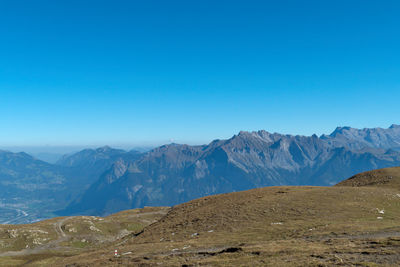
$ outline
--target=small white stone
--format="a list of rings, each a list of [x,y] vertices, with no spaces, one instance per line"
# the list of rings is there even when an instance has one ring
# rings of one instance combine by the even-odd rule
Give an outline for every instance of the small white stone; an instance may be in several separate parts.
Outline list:
[[[88,228],[93,231],[101,232],[101,230],[96,227],[92,225]]]

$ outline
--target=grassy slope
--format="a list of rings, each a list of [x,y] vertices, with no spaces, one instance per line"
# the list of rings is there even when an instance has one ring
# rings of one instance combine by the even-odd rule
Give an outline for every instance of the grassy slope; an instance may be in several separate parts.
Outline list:
[[[121,253],[130,253],[116,258],[112,256],[112,248],[97,251],[74,258],[66,259],[63,263],[71,263],[97,265],[109,264],[178,266],[195,264],[217,266],[263,266],[267,265],[302,266],[310,265],[314,266],[349,265],[372,266],[380,265],[395,266],[400,265],[400,193],[398,169],[391,169],[371,173],[353,178],[351,184],[343,183],[339,186],[331,187],[272,187],[202,198],[177,206],[158,222],[147,227],[142,234],[119,247]],[[375,185],[357,187],[353,185],[372,184],[367,181],[371,175],[375,175]],[[392,177],[386,182],[379,182],[380,179],[386,180],[386,176]]]
[[[78,266],[130,265],[157,266],[205,265],[212,266],[277,266],[321,266],[344,265],[377,266],[381,265],[400,266],[400,176],[399,167],[362,174],[334,187],[272,187],[207,197],[179,205],[170,210],[166,216],[160,216],[158,221],[144,228],[144,232],[135,237],[129,236],[92,250],[86,250],[77,256],[63,257],[69,255],[47,256],[36,255],[28,257],[31,265],[61,265],[74,264]],[[115,247],[119,250],[121,257],[113,257]],[[8,257],[1,260],[16,261],[19,257]],[[126,223],[131,223],[135,217],[129,217]],[[122,220],[116,217],[116,221]]]
[[[371,171],[358,174],[338,184],[337,186],[347,186],[358,187],[365,186],[395,188],[400,189],[400,167],[393,168],[389,168]]]
[[[101,248],[125,237],[131,236],[140,232],[147,226],[165,215],[169,208],[152,208],[148,208],[131,210],[118,213],[104,218],[91,216],[61,217],[43,221],[34,224],[26,225],[0,225],[0,265],[18,265],[28,263],[41,265],[45,264],[52,265],[62,257],[75,255],[85,251]]]

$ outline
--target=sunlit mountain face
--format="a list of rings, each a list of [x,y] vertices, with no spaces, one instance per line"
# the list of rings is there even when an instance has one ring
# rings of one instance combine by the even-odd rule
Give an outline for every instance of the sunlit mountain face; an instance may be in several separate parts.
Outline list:
[[[347,127],[337,128],[331,135],[315,136],[299,136],[285,135],[263,131],[253,132],[242,132],[226,140],[216,140],[207,145],[195,146],[172,144],[159,147],[132,160],[120,160],[100,176],[83,195],[77,198],[64,210],[59,213],[64,215],[77,214],[89,214],[104,215],[125,209],[148,206],[175,205],[196,198],[208,195],[238,191],[267,186],[286,185],[311,185],[330,186],[350,176],[363,171],[400,165],[400,126],[394,125],[387,129],[355,129]]]

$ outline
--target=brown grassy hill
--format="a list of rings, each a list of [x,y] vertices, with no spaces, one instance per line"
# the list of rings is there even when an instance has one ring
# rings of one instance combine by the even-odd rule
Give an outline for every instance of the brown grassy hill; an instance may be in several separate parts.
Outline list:
[[[367,186],[374,186],[395,188],[400,189],[400,167],[396,167],[392,168],[389,168],[370,171],[358,174],[352,177],[337,184],[337,186],[350,186],[354,187]]]
[[[148,208],[123,211],[107,217],[85,216],[81,216],[63,217],[51,219],[32,224],[20,225],[0,225],[0,266],[31,264],[44,265],[51,265],[56,262],[61,258],[82,253],[84,251],[96,249],[109,245],[127,236],[131,236],[140,233],[145,227],[154,222],[163,216],[168,212],[169,208],[159,207],[146,207]]]
[[[348,265],[373,266],[381,264],[397,267],[400,263],[400,190],[390,188],[364,187],[271,187],[202,198],[174,207],[167,215],[155,223],[145,228],[143,233],[133,238],[129,238],[122,246],[116,246],[67,259],[60,264],[74,264],[78,266],[96,266],[120,264],[136,266],[258,266],[317,266]],[[118,257],[112,257],[113,248],[118,248],[122,254]]]
[[[66,219],[62,224],[63,231],[69,234],[71,242],[77,233],[79,238],[88,233],[86,240],[92,240],[89,247],[69,253],[56,253],[51,250],[45,250],[35,254],[0,257],[0,265],[10,265],[25,264],[29,266],[136,266],[331,266],[400,266],[400,187],[398,187],[398,167],[361,174],[333,187],[271,187],[201,198],[176,206],[171,209],[126,211],[113,216],[107,227],[101,228],[100,222],[93,222],[94,226],[101,230],[104,235],[108,228],[116,240],[97,245],[95,236],[101,234],[84,223],[85,218]],[[127,229],[129,224],[137,224],[139,218],[141,227],[134,227],[129,235],[116,237],[117,229]],[[118,249],[119,255],[114,257],[114,249]]]

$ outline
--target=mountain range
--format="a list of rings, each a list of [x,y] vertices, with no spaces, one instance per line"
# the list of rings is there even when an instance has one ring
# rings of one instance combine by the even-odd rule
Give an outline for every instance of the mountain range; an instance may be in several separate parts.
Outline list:
[[[393,125],[389,128],[357,129],[346,127],[338,127],[331,135],[295,136],[263,131],[249,132],[243,131],[227,140],[215,140],[206,145],[195,146],[176,144],[163,145],[147,152],[127,151],[105,147],[83,150],[77,153],[65,155],[55,163],[51,164],[37,159],[25,153],[0,152],[0,223],[25,223],[59,215],[107,215],[121,210],[149,206],[171,206],[203,196],[238,191],[267,186],[286,185],[332,185],[357,173],[374,169],[396,166],[400,166],[400,125]]]
[[[197,198],[215,194],[239,191],[266,186],[289,185],[333,185],[348,177],[357,173],[374,169],[396,166],[400,166],[400,125],[393,125],[387,129],[378,128],[370,129],[355,129],[348,127],[339,127],[330,135],[297,136],[272,133],[266,131],[248,132],[243,131],[227,140],[216,140],[207,145],[195,146],[173,144],[161,146],[141,155],[134,160],[121,158],[106,171],[79,197],[58,214],[63,215],[82,214],[105,215],[125,209],[149,206],[174,205]]]

